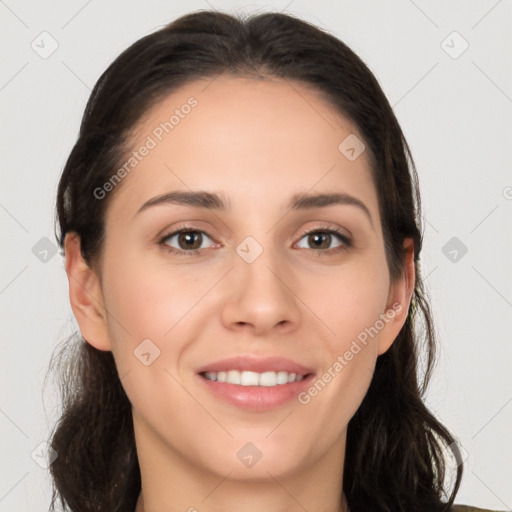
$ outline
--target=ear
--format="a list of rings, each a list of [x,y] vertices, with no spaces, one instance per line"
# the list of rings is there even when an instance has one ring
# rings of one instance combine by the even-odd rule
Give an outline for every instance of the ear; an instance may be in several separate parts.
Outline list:
[[[414,242],[412,238],[406,238],[403,245],[405,252],[405,267],[403,272],[399,279],[390,287],[386,309],[384,322],[385,326],[380,333],[378,353],[380,355],[386,352],[395,340],[406,321],[413,292],[414,292],[416,275],[415,271],[414,250]]]
[[[83,338],[91,345],[100,350],[106,351],[111,350],[111,343],[108,335],[107,322],[100,282],[97,274],[86,262],[81,255],[80,246],[80,237],[75,233],[67,233],[64,240],[65,266],[69,284],[69,297],[73,313],[77,321]]]

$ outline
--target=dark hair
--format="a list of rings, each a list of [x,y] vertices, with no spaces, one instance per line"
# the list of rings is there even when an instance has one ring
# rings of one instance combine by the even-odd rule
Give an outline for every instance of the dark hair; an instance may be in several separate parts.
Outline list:
[[[404,272],[404,238],[413,237],[417,263],[422,245],[421,208],[417,174],[410,150],[389,103],[373,74],[357,55],[336,37],[302,20],[280,13],[265,13],[244,18],[212,11],[199,11],[184,16],[134,43],[108,67],[96,84],[85,109],[78,139],[65,165],[58,187],[56,212],[61,234],[55,233],[62,249],[65,235],[74,231],[80,236],[82,256],[93,267],[98,261],[103,243],[105,210],[117,188],[101,201],[92,192],[106,182],[129,151],[132,131],[150,107],[184,84],[202,78],[214,78],[219,74],[255,78],[275,78],[309,85],[339,113],[355,123],[370,155],[372,176],[377,191],[388,265],[392,282]],[[444,451],[449,449],[460,463],[455,439],[422,402],[435,362],[435,330],[418,266],[415,287],[406,322],[389,350],[378,358],[370,388],[348,426],[343,488],[351,512],[449,511],[462,479],[462,463],[457,466],[455,483],[446,484]],[[133,511],[140,491],[140,471],[136,454],[130,403],[124,391],[111,352],[97,350],[78,336],[75,345],[69,343],[56,353],[49,369],[60,371],[63,410],[50,442],[59,455],[50,467],[54,485],[52,511],[57,501],[72,511]],[[422,350],[424,367],[419,368]],[[423,318],[421,329],[416,324]]]

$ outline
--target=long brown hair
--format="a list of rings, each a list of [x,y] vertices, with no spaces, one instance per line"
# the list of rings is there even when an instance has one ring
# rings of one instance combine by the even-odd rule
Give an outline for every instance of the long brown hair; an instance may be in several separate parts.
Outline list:
[[[407,143],[391,107],[374,75],[356,54],[336,37],[302,20],[280,13],[265,13],[244,18],[213,11],[199,11],[184,16],[134,43],[109,66],[96,83],[84,112],[78,139],[65,165],[58,187],[56,213],[59,231],[55,233],[62,249],[65,233],[76,232],[80,237],[83,258],[94,267],[102,250],[105,211],[115,191],[100,201],[92,191],[106,183],[130,149],[130,134],[143,114],[154,104],[184,84],[200,78],[213,78],[221,73],[247,77],[269,77],[311,85],[338,113],[355,122],[372,159],[372,176],[377,191],[388,265],[392,282],[404,271],[403,239],[412,237],[415,244],[415,260],[418,264],[422,243],[421,207],[415,166]],[[446,488],[444,451],[459,455],[454,438],[422,402],[435,361],[435,331],[419,267],[407,321],[389,350],[378,358],[369,390],[348,426],[343,488],[351,512],[429,512],[449,510],[462,480],[462,464],[458,464],[451,492]],[[142,484],[136,453],[130,403],[124,391],[111,352],[98,351],[78,336],[57,350],[49,368],[61,376],[62,412],[50,442],[59,455],[50,467],[54,485],[52,511],[58,502],[73,512],[133,511]]]

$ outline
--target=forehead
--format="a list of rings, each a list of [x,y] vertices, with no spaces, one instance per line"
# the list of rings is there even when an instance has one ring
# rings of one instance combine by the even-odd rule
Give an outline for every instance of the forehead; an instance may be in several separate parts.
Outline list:
[[[138,124],[132,138],[132,165],[125,165],[127,171],[110,209],[121,210],[127,215],[152,196],[177,189],[183,190],[204,189],[220,192],[235,207],[251,201],[262,205],[287,199],[295,193],[341,191],[354,194],[374,206],[377,200],[371,177],[368,149],[355,159],[349,159],[344,152],[347,140],[362,144],[362,138],[354,124],[341,115],[310,86],[288,80],[258,80],[246,78],[221,76],[214,79],[198,80],[187,84],[162,99],[149,110]],[[129,154],[121,165],[128,163]]]

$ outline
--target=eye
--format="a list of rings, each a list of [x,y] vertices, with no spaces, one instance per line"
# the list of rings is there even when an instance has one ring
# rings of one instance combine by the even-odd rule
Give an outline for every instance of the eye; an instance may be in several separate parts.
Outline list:
[[[317,229],[306,232],[300,240],[306,239],[306,244],[311,244],[311,247],[298,246],[302,248],[312,249],[319,252],[319,254],[329,254],[346,250],[352,245],[351,240],[340,232],[334,229],[323,228]],[[338,244],[334,247],[330,247],[333,240],[338,240]]]
[[[197,254],[204,248],[203,243],[205,237],[212,240],[204,231],[192,229],[193,228],[184,228],[165,235],[160,239],[159,244],[163,246],[172,253],[180,255],[190,255]],[[174,238],[178,246],[177,248],[170,245]]]
[[[299,248],[303,248],[313,250],[318,256],[336,253],[346,250],[352,246],[351,240],[340,232],[335,229],[321,227],[304,233],[299,242]],[[198,254],[207,247],[204,246],[205,238],[213,241],[211,237],[203,231],[195,229],[191,227],[184,227],[162,236],[157,243],[169,252],[181,256],[194,255]],[[304,238],[306,244],[311,244],[311,248],[300,244]],[[337,240],[337,246],[330,246]],[[172,245],[177,243],[177,247]]]

